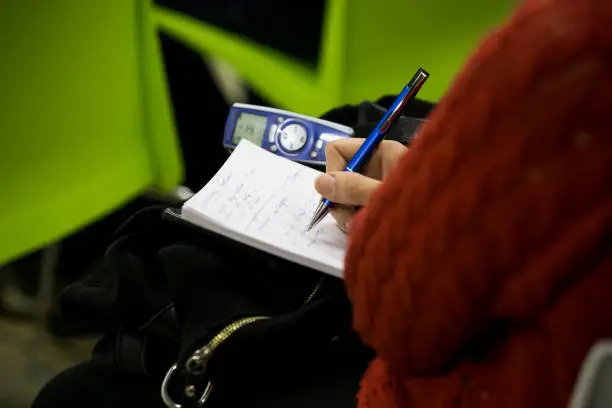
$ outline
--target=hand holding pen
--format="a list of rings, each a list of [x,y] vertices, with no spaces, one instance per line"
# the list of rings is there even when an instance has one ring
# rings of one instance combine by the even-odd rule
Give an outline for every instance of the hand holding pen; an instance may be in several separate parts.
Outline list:
[[[308,230],[312,229],[316,225],[338,204],[363,205],[369,196],[378,183],[375,179],[358,174],[367,164],[367,173],[374,171],[373,175],[383,177],[397,161],[403,153],[405,148],[398,143],[388,142],[381,144],[392,126],[400,116],[403,109],[410,100],[414,98],[430,74],[420,68],[409,83],[404,88],[390,107],[379,123],[365,140],[354,139],[338,141],[330,145],[326,151],[327,169],[328,174],[319,177],[314,185],[323,197],[314,214]],[[335,211],[338,221],[343,224],[342,219],[348,217],[347,210],[340,207]],[[350,158],[349,162],[343,169],[342,174],[336,173],[336,166],[340,163],[345,163]],[[344,186],[339,183],[344,182]]]
[[[331,213],[340,227],[346,232],[350,229],[350,222],[358,207],[365,206],[380,183],[392,170],[408,148],[399,142],[386,140],[381,143],[370,159],[367,165],[361,173],[347,172],[343,171],[365,139],[350,138],[336,141],[327,145],[326,154],[327,172],[315,179],[315,189],[322,196],[334,203],[334,207]]]

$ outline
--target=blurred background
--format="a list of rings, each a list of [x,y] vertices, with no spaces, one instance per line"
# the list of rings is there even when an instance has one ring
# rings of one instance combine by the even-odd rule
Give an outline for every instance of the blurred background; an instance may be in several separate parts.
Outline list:
[[[26,408],[44,383],[65,368],[87,358],[98,333],[62,319],[57,300],[63,288],[99,264],[114,230],[138,209],[151,204],[178,202],[203,186],[228,156],[220,141],[230,104],[240,102],[272,106],[316,117],[333,108],[397,93],[420,65],[433,75],[418,97],[435,102],[442,96],[477,41],[507,15],[515,0],[375,0],[293,0],[111,0],[91,2],[76,0],[1,0],[0,5],[0,368],[0,408]]]

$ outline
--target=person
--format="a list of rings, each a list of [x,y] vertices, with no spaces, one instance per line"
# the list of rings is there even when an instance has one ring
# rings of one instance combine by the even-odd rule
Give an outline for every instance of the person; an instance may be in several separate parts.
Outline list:
[[[362,175],[342,171],[362,141],[338,141],[327,146],[328,170],[314,184],[321,195],[338,204],[333,214],[348,232],[349,242],[345,268],[346,287],[353,306],[354,329],[377,354],[362,381],[358,404],[361,408],[412,407],[516,407],[529,408],[566,407],[584,357],[597,340],[612,336],[612,54],[612,2],[605,0],[525,0],[507,22],[488,36],[471,57],[408,149],[391,141],[382,144]]]
[[[513,15],[478,47],[408,148],[393,142],[383,142],[361,175],[341,171],[362,140],[340,141],[327,145],[327,172],[314,182],[320,194],[338,204],[332,214],[349,235],[344,280],[352,308],[354,329],[376,354],[362,380],[358,396],[359,408],[431,407],[566,408],[581,364],[590,347],[601,338],[612,337],[612,188],[612,118],[612,3],[608,0],[524,0]],[[95,374],[90,363],[65,372],[40,393],[34,407],[86,405],[61,403],[80,391],[79,401],[95,402],[99,406],[159,406],[158,388],[119,376],[108,370]]]

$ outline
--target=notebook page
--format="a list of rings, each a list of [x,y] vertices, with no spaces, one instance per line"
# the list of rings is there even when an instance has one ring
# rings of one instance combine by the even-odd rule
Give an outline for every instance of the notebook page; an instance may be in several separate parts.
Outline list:
[[[320,199],[320,195],[314,190],[314,180],[320,173],[315,170],[275,155],[243,139],[222,167],[206,186],[184,204],[183,218],[201,227],[209,229],[243,243],[303,265],[337,276],[342,278],[346,241],[346,236],[338,227],[330,215],[309,232],[305,230]]]

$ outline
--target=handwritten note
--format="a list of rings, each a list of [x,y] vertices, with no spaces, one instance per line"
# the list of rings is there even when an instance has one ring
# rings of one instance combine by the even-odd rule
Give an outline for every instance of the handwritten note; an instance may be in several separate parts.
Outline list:
[[[184,219],[247,244],[304,265],[338,276],[342,275],[346,236],[329,216],[310,231],[304,231],[320,199],[314,188],[314,181],[320,172],[272,154],[247,141],[241,141],[228,160],[207,185],[186,203],[183,209]]]

